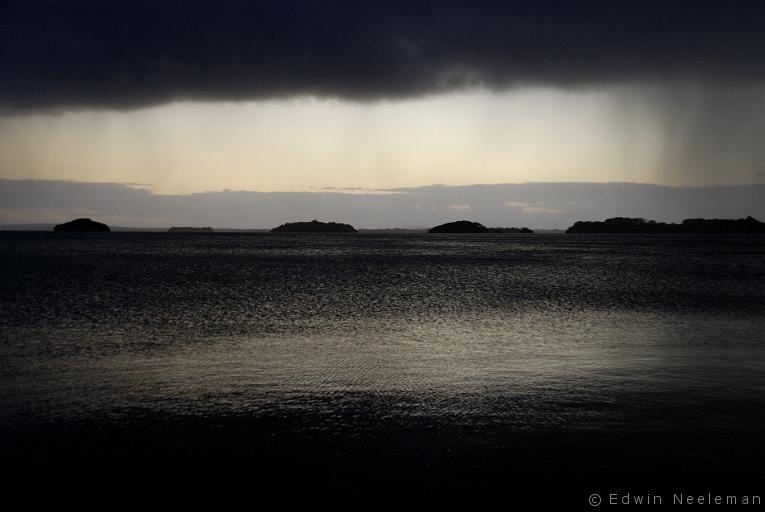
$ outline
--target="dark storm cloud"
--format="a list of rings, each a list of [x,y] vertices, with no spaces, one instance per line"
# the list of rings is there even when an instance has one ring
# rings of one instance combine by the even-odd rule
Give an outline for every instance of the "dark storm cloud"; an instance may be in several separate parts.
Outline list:
[[[537,0],[516,2],[386,1],[211,1],[189,0],[175,2],[79,0],[61,1],[26,0],[3,2],[0,13],[0,108],[90,107],[136,107],[176,99],[244,99],[309,94],[357,99],[398,98],[478,84],[495,89],[517,84],[541,83],[565,86],[672,79],[735,82],[761,80],[765,74],[762,1],[719,2],[613,1],[554,2]]]

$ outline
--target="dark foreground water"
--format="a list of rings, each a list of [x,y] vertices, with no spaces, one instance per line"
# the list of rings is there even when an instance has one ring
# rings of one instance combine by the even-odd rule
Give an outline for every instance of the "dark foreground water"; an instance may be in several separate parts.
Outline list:
[[[590,493],[680,491],[760,493],[765,475],[765,237],[538,235],[361,235],[347,236],[0,233],[0,446],[3,482],[94,486],[92,482],[162,481],[243,482],[249,492],[286,492],[295,497],[359,494],[376,499],[411,490],[425,497],[502,495],[508,501],[539,492],[568,504],[585,504]]]

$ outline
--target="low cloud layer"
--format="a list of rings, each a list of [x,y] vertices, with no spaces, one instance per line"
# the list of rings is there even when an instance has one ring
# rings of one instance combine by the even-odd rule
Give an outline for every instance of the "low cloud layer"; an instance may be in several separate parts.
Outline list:
[[[428,227],[445,222],[462,219],[475,220],[490,226],[528,226],[534,228],[566,228],[578,220],[599,220],[614,216],[639,217],[674,222],[690,217],[736,218],[750,215],[765,220],[765,185],[722,187],[670,187],[623,183],[537,183],[482,185],[455,187],[435,186],[351,193],[327,192],[271,192],[228,191],[181,195],[156,195],[144,189],[118,184],[103,184],[56,181],[0,180],[0,224],[29,223],[55,223],[86,216],[115,225],[142,227],[167,227],[173,225],[212,226],[222,228],[270,228],[289,221],[318,219],[348,222],[360,228]]]
[[[581,86],[675,80],[699,83],[747,83],[761,81],[765,76],[763,10],[760,0],[671,2],[653,0],[629,2],[597,1],[574,2],[542,1],[496,2],[418,1],[223,1],[186,0],[182,2],[74,0],[63,2],[37,0],[9,1],[0,6],[0,109],[93,108],[132,108],[181,99],[224,100],[269,98],[302,95],[330,96],[358,100],[407,97],[477,85],[493,88],[534,84]]]

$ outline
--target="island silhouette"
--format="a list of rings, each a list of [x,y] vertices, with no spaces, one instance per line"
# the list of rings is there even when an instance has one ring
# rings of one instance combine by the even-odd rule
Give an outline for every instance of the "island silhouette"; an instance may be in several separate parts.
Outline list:
[[[286,223],[272,229],[271,232],[278,233],[357,233],[357,230],[349,224],[330,222],[322,222],[315,219],[309,222],[296,222]]]
[[[55,232],[110,232],[111,230],[108,225],[94,221],[89,218],[79,218],[69,222],[57,225],[53,228]]]
[[[658,234],[730,234],[765,233],[765,224],[748,215],[745,219],[708,219],[698,218],[684,219],[681,224],[659,222],[652,220],[647,221],[642,218],[635,218],[619,217],[609,218],[604,221],[578,221],[566,230],[566,233],[635,233]]]
[[[488,228],[477,222],[463,220],[438,225],[428,230],[428,233],[533,233],[532,230],[526,227],[521,228],[513,227],[496,227]]]
[[[490,231],[486,227],[479,223],[465,220],[459,220],[461,221],[450,222],[436,226],[427,231],[429,233],[487,233]]]

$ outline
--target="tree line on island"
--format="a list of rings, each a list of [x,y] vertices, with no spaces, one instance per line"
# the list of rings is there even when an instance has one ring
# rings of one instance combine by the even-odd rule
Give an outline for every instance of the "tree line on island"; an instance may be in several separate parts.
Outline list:
[[[659,222],[652,220],[647,221],[642,218],[615,217],[600,221],[579,221],[565,231],[571,233],[654,234],[740,234],[765,233],[765,224],[750,216],[743,219],[708,219],[698,218],[684,219],[681,224]]]
[[[462,220],[459,221],[447,223],[431,228],[427,233],[533,233],[532,230],[526,227],[519,228],[513,227],[486,227],[477,222]]]
[[[276,233],[357,233],[357,230],[349,224],[330,222],[322,222],[315,219],[309,222],[293,222],[283,224],[272,229],[271,232]]]
[[[565,233],[628,234],[742,234],[765,233],[765,224],[750,216],[742,219],[706,219],[700,218],[684,219],[681,224],[660,222],[638,218],[616,217],[600,221],[577,221],[574,225],[567,229]],[[271,233],[358,233],[351,224],[313,220],[309,222],[302,221],[286,223],[272,229]],[[460,220],[439,225],[429,229],[427,233],[534,233],[531,229],[524,227],[487,227],[475,221]],[[81,218],[55,226],[54,232],[111,232],[108,225],[85,218]],[[173,226],[167,231],[171,233],[214,233],[213,227],[181,227]]]
[[[109,226],[105,224],[91,220],[90,218],[79,218],[69,222],[57,225],[53,228],[55,232],[110,232],[111,230]]]

